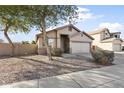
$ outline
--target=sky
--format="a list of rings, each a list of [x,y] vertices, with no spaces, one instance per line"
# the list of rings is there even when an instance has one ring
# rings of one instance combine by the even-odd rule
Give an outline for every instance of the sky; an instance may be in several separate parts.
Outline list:
[[[111,31],[109,32],[116,32],[118,31],[122,33],[121,36],[124,40],[124,14],[123,9],[124,11],[124,6],[118,6],[120,5],[112,6],[108,5],[110,6],[104,5],[105,6],[99,5],[85,5],[81,6],[76,6],[80,9],[78,10],[79,14],[79,19],[77,20],[77,24],[75,26],[79,28],[81,31],[90,32],[88,31],[93,31],[97,29],[106,27],[107,28]],[[35,40],[35,35],[40,32],[34,29],[33,29],[29,32],[31,33],[26,34],[22,33],[14,34],[9,34],[10,37],[13,42],[30,41]],[[6,41],[7,43],[7,41],[4,36],[2,32],[0,32],[0,39],[3,39],[5,43]]]

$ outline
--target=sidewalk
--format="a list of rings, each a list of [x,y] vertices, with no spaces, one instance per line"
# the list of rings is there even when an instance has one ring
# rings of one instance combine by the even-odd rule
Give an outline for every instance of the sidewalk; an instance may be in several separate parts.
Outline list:
[[[76,72],[70,74],[66,74],[57,76],[50,77],[42,79],[38,79],[34,80],[20,82],[7,85],[1,86],[1,88],[112,88],[110,87],[115,88],[119,87],[123,88],[124,86],[124,64],[117,64],[119,65],[115,65],[101,68],[84,71]]]

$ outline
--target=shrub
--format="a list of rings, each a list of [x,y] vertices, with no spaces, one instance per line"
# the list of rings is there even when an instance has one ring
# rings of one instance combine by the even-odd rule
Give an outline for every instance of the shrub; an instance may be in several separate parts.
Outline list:
[[[55,56],[61,56],[62,54],[62,52],[60,48],[52,48],[51,51],[52,55]]]
[[[112,63],[114,60],[114,52],[112,51],[104,50],[97,47],[94,48],[94,46],[91,50],[91,53],[93,58],[95,62],[105,65],[109,64],[113,64]]]

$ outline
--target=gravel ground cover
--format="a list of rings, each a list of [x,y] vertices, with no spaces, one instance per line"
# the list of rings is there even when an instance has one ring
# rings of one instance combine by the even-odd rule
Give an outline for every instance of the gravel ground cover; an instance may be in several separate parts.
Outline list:
[[[7,83],[12,83],[20,81],[30,80],[35,79],[42,78],[64,74],[73,72],[87,70],[95,68],[104,67],[98,64],[93,63],[89,57],[89,59],[82,56],[78,56],[60,57],[53,57],[54,60],[50,62],[49,60],[48,62],[48,58],[47,56],[39,55],[31,55],[29,56],[25,56],[13,57],[7,58],[1,57],[0,60],[0,85],[9,84]]]

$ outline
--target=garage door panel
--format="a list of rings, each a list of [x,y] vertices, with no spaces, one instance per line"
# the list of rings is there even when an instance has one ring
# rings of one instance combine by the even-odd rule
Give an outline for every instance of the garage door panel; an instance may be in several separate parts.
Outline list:
[[[88,43],[82,43],[76,42],[72,42],[71,46],[72,48],[72,53],[89,53],[90,51],[89,52],[90,48],[90,44]]]
[[[113,50],[118,52],[121,51],[121,45],[119,44],[114,44],[113,46]]]

